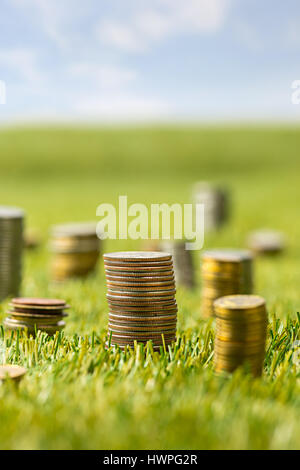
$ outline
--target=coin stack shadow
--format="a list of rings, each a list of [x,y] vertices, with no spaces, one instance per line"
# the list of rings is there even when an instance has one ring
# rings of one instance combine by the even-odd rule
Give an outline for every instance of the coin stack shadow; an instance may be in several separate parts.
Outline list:
[[[61,330],[65,327],[65,321],[63,320],[67,315],[65,312],[69,307],[64,300],[56,299],[32,298],[14,298],[9,305],[8,317],[4,321],[4,326],[10,330],[22,330],[27,329],[29,334],[35,335],[35,330],[40,330],[47,333],[48,335],[52,335]]]
[[[226,296],[215,301],[214,305],[216,317],[216,333],[215,342],[214,363],[216,372],[226,372],[230,373],[246,363],[248,364],[253,375],[256,376],[261,376],[264,359],[267,323],[267,312],[264,298],[257,296],[237,295],[235,296]]]
[[[160,252],[120,252],[104,254],[104,259],[107,287],[107,299],[109,307],[109,322],[108,327],[111,345],[117,345],[121,348],[128,346],[133,347],[135,341],[145,344],[151,340],[154,350],[158,350],[163,345],[169,345],[176,339],[177,307],[175,296],[176,292],[172,258],[171,254]]]
[[[167,252],[171,253],[173,259],[176,284],[178,286],[183,286],[189,288],[195,288],[195,272],[193,263],[192,254],[190,250],[186,250],[186,241],[161,241],[160,244],[160,249]]]
[[[22,276],[22,263],[23,241],[23,232],[24,214],[23,210],[17,208],[2,206],[0,206],[0,301],[9,296],[15,296],[19,294]]]
[[[228,191],[224,188],[218,187],[211,184],[207,182],[198,182],[194,187],[193,199],[195,204],[204,204],[204,228],[206,232],[213,231],[218,229],[227,221],[229,212],[229,202]]]
[[[202,267],[201,271],[202,277],[202,313],[204,317],[209,317],[214,315],[214,308],[213,304],[216,299],[227,295],[242,294],[251,294],[253,287],[253,256],[248,250],[235,250],[223,249],[221,250],[215,250],[207,251],[202,254]]]
[[[52,232],[51,249],[53,253],[52,268],[52,277],[54,281],[63,281],[70,278],[77,277],[85,277],[95,269],[99,257],[100,249],[100,242],[96,232],[96,224],[92,223],[78,223],[74,224],[67,224],[54,226]]]

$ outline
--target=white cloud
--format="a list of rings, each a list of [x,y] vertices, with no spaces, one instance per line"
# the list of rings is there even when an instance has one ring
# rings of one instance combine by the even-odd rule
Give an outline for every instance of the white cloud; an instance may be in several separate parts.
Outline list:
[[[103,88],[119,88],[135,80],[137,75],[135,71],[128,68],[121,67],[109,65],[84,62],[72,64],[68,69],[68,72],[73,76],[77,78],[81,78],[86,79]]]
[[[103,21],[96,30],[96,34],[99,39],[105,44],[111,45],[119,49],[124,50],[128,50],[136,52],[142,50],[144,46],[139,42],[139,38],[137,32],[129,27],[118,22],[112,21]]]
[[[130,121],[163,118],[169,116],[170,112],[170,109],[167,103],[158,99],[143,97],[127,94],[120,94],[106,95],[90,95],[79,97],[75,106],[75,111],[79,113],[82,116],[92,117],[97,120],[120,121]]]
[[[54,41],[60,48],[64,50],[72,46],[73,39],[72,28],[84,13],[84,7],[88,8],[87,5],[88,0],[82,2],[79,0],[11,0],[17,8],[23,8],[24,14],[29,16],[32,23],[36,23],[50,39]]]
[[[256,53],[262,51],[265,45],[265,43],[257,30],[254,26],[243,21],[235,21],[234,28],[236,33],[239,41],[243,43],[248,49]]]
[[[287,33],[287,44],[290,46],[297,48],[300,46],[300,21],[296,19],[289,21],[289,23]]]
[[[161,40],[169,36],[179,34],[205,34],[214,33],[220,29],[223,25],[227,15],[231,0],[149,0],[147,3],[147,8],[138,11],[138,3],[131,15],[121,23],[112,19],[101,21],[97,27],[96,32],[97,37],[104,43],[120,49],[132,52],[139,52],[149,47],[153,42]]]
[[[23,79],[30,83],[37,83],[41,81],[42,77],[38,69],[37,64],[37,57],[35,51],[25,48],[16,48],[12,49],[0,50],[0,62],[1,66],[9,69],[16,72]]]

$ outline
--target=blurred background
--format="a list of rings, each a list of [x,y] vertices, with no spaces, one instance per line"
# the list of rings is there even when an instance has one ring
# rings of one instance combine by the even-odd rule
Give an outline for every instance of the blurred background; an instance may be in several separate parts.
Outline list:
[[[300,105],[292,103],[295,81],[300,78],[299,61],[300,39],[300,4],[295,0],[281,1],[235,0],[112,0],[108,2],[91,0],[3,0],[1,4],[0,27],[0,79],[6,86],[6,103],[0,105],[0,204],[22,206],[27,213],[26,226],[41,231],[45,256],[49,227],[55,223],[96,219],[96,207],[103,202],[116,203],[120,194],[128,195],[128,203],[191,202],[194,182],[205,180],[225,186],[231,194],[231,213],[227,224],[218,234],[206,235],[206,246],[243,246],[249,230],[268,227],[283,231],[289,237],[290,251],[285,278],[292,271],[289,286],[298,283],[300,275],[291,265],[300,251],[299,190],[299,129]],[[131,248],[138,245],[130,241],[109,241],[104,249]],[[39,269],[44,269],[44,258]],[[283,261],[279,272],[284,272]]]
[[[299,370],[292,364],[290,344],[297,336],[296,323],[289,322],[288,329],[271,318],[274,314],[285,322],[289,315],[294,321],[299,310],[300,258],[299,180],[300,170],[300,4],[298,0],[26,0],[0,0],[0,205],[20,206],[26,213],[26,226],[38,241],[36,249],[26,250],[21,295],[31,297],[63,298],[70,306],[63,341],[55,343],[13,342],[6,336],[11,351],[5,360],[23,363],[30,368],[19,393],[0,386],[0,444],[2,448],[76,449],[97,448],[256,448],[299,448]],[[52,283],[49,235],[52,224],[97,220],[96,209],[102,203],[118,204],[118,195],[128,195],[128,203],[191,203],[193,198],[194,185],[201,180],[225,188],[229,197],[228,217],[218,229],[206,233],[204,248],[226,247],[245,248],[249,232],[265,227],[282,232],[286,240],[286,249],[274,256],[258,256],[255,260],[255,292],[266,298],[271,328],[264,378],[252,384],[237,374],[232,381],[217,381],[212,368],[214,325],[201,314],[201,286],[200,253],[192,252],[197,279],[192,289],[178,285],[176,296],[178,307],[178,333],[181,343],[180,355],[144,363],[131,357],[123,361],[118,352],[107,353],[104,348],[107,339],[108,309],[102,257],[95,272],[83,279]],[[143,248],[143,240],[106,240],[101,252]],[[7,302],[0,305],[0,343],[7,307]],[[7,265],[0,262],[0,278]]]

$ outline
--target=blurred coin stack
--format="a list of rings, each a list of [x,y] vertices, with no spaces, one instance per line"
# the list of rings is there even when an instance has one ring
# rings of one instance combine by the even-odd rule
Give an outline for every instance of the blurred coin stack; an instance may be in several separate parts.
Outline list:
[[[20,285],[21,285],[22,267],[23,235],[24,212],[20,209],[11,207],[0,206],[0,301],[11,295],[19,295]]]
[[[65,301],[57,299],[31,298],[15,298],[9,305],[8,315],[4,322],[5,327],[10,330],[27,329],[29,334],[34,334],[36,330],[40,330],[52,336],[57,331],[59,331],[65,327],[65,321],[63,320],[67,315],[64,311],[69,308]]]
[[[285,249],[285,238],[283,234],[279,232],[271,230],[261,230],[250,233],[247,240],[247,245],[255,254],[262,255],[272,255],[280,253]]]
[[[53,253],[52,268],[52,278],[56,281],[61,281],[75,277],[83,277],[87,275],[95,269],[99,257],[100,247],[100,242],[96,232],[96,224],[92,223],[78,223],[72,224],[58,225],[52,228],[52,232],[51,249]]]
[[[204,317],[214,316],[214,309],[213,304],[216,299],[227,295],[238,294],[251,294],[253,286],[252,273],[252,264],[253,258],[250,252],[245,250],[233,250],[226,249],[222,250],[213,250],[204,252],[202,256],[202,312]]]
[[[120,252],[104,254],[104,259],[107,287],[107,299],[109,307],[109,323],[108,327],[112,345],[119,345],[122,349],[127,345],[134,347],[134,341],[145,344],[152,339],[153,349],[159,349],[163,344],[168,345],[175,341],[177,318],[177,306],[175,298],[175,283],[172,258],[171,254],[160,252]]]
[[[215,301],[214,305],[216,317],[216,330],[214,360],[215,368],[216,372],[226,372],[230,373],[247,362],[253,375],[257,377],[261,375],[264,360],[267,322],[267,314],[265,300],[258,296],[237,295],[235,296],[226,296]]]
[[[172,254],[174,264],[174,268],[176,283],[177,286],[183,286],[189,288],[193,288],[195,285],[195,274],[192,256],[192,252],[190,250],[186,250],[185,241],[161,241],[160,246],[161,250]]]
[[[217,230],[219,228],[227,221],[228,217],[229,202],[228,193],[226,189],[214,186],[209,183],[205,182],[200,182],[195,185],[194,190],[194,194],[193,199],[195,204],[204,204],[204,228],[206,232]]]

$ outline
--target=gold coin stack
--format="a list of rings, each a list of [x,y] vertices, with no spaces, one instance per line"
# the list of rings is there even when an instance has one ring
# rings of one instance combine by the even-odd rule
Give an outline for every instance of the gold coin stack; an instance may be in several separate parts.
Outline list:
[[[228,217],[229,200],[228,195],[228,191],[225,189],[211,184],[207,182],[198,182],[194,187],[194,192],[193,199],[195,204],[204,204],[204,228],[206,232],[213,231],[218,229],[227,221]]]
[[[99,257],[100,247],[100,241],[97,236],[96,229],[96,224],[92,223],[77,223],[75,224],[68,224],[55,226],[52,231],[51,249],[54,254],[52,264],[52,278],[56,281],[61,281],[75,277],[83,277],[87,275],[95,269]]]
[[[218,372],[226,372],[230,373],[239,367],[247,363],[251,371],[254,376],[261,376],[265,352],[267,320],[267,314],[265,301],[261,296],[247,295],[235,295],[233,296],[226,296],[216,300],[214,304],[216,319],[216,330],[214,360],[215,370]]]
[[[10,330],[27,329],[29,334],[34,335],[36,330],[40,330],[47,333],[49,335],[53,335],[57,331],[59,331],[65,327],[65,323],[63,320],[67,315],[64,311],[69,308],[65,301],[57,299],[31,298],[14,298],[9,305],[8,315],[4,322],[5,327]]]
[[[19,295],[22,275],[22,264],[23,242],[23,234],[24,214],[23,210],[14,207],[0,206],[0,300],[6,299],[6,297]]]
[[[154,349],[159,349],[163,344],[168,345],[175,341],[177,318],[177,306],[175,298],[176,292],[172,258],[171,254],[160,252],[119,252],[104,254],[104,259],[107,287],[107,299],[109,307],[109,330],[111,345],[117,345],[122,348],[127,346],[133,347],[135,341],[146,344],[151,339]]]
[[[204,252],[202,256],[202,312],[204,317],[209,317],[214,315],[214,309],[213,304],[216,299],[227,295],[240,294],[251,294],[253,286],[252,275],[252,265],[253,257],[250,252],[243,250],[233,250],[225,249],[223,250],[213,250]]]
[[[271,230],[260,230],[251,233],[248,237],[247,242],[248,247],[257,255],[275,255],[280,253],[284,250],[286,245],[285,238],[283,234],[279,232]]]

